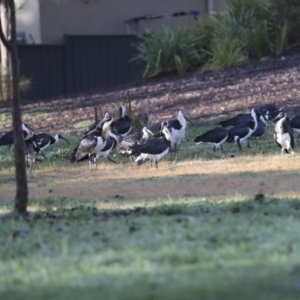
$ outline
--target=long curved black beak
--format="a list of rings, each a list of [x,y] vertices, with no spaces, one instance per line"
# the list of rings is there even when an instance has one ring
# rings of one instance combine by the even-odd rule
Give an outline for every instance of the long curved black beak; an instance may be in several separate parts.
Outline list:
[[[184,115],[184,117],[187,121],[191,123],[191,125],[194,125],[194,123]]]
[[[59,137],[64,140],[69,144],[71,143],[67,140],[67,139],[62,136]]]
[[[26,127],[34,133],[35,133],[35,130],[27,124],[24,124]]]

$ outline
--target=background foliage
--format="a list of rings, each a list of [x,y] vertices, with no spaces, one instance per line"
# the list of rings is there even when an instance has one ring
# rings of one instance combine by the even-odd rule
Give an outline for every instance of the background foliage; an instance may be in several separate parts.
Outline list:
[[[137,47],[140,52],[135,59],[147,63],[143,77],[153,77],[161,74],[172,73],[182,74],[188,71],[197,69],[204,70],[210,69],[219,70],[238,65],[250,59],[260,59],[270,56],[280,56],[286,48],[300,41],[300,1],[296,0],[230,0],[224,12],[218,15],[204,18],[184,26],[175,28],[167,27],[161,32],[148,31],[146,35],[139,35],[140,43]]]

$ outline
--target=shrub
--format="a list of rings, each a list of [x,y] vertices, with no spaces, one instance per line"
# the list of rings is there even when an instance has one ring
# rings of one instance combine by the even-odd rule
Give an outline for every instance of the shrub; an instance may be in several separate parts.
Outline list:
[[[181,74],[191,67],[201,63],[202,59],[199,49],[199,45],[201,37],[199,36],[195,36],[189,26],[184,26],[173,29],[169,27],[165,27],[162,33],[151,31],[147,31],[147,33],[139,36],[141,43],[137,46],[139,53],[134,59],[139,60],[146,62],[146,66],[143,77],[152,77],[162,73],[171,73],[176,72]]]
[[[233,21],[235,21],[236,25],[247,28],[253,28],[257,22],[264,20],[269,21],[274,18],[275,9],[270,0],[231,0],[228,2],[227,11]]]
[[[273,52],[275,52],[276,56],[279,56],[283,52],[287,39],[287,25],[281,26],[283,27],[278,26],[274,33],[274,37]]]
[[[181,74],[190,69],[204,65],[204,69],[215,69],[219,70],[237,65],[249,58],[262,58],[272,54],[279,56],[283,51],[286,45],[292,41],[300,41],[300,0],[229,0],[225,12],[216,16],[203,18],[189,26],[181,27],[176,29],[166,28],[162,33],[150,32],[140,36],[141,42],[138,47],[139,53],[135,59],[146,62],[146,68],[144,72],[144,77],[151,77],[159,74],[176,72]]]
[[[201,19],[194,24],[195,25],[190,27],[190,30],[194,31],[192,32],[193,36],[196,36],[201,37],[198,44],[195,46],[197,46],[197,50],[201,53],[203,57],[203,61],[207,61],[209,52],[207,52],[210,48],[211,43],[215,36],[216,32],[220,26],[220,20],[219,16],[210,16]]]
[[[248,45],[248,49],[252,57],[256,57],[260,58],[265,56],[269,54],[271,50],[272,46],[270,39],[270,37],[268,31],[268,22],[265,20],[261,20],[263,21],[258,22],[250,32],[249,36]]]
[[[224,37],[219,37],[212,41],[211,48],[209,52],[211,57],[206,64],[202,70],[220,70],[232,67],[242,63],[246,61],[246,57],[243,52],[243,48],[240,44],[240,42],[237,38],[229,36],[222,36]]]
[[[281,17],[281,12],[279,9],[279,4],[275,5],[274,1],[282,1],[280,0],[230,0],[228,4],[228,12],[232,20],[238,28],[244,28],[244,30],[246,41],[246,48],[249,52],[249,56],[261,58],[272,53],[277,55],[277,56],[281,54],[286,43],[287,37],[287,26],[284,18]]]
[[[271,0],[271,1],[275,7],[277,14],[278,23],[281,24],[285,24],[286,26],[286,38],[289,44],[297,43],[300,42],[300,30],[299,32],[300,24],[300,0]]]

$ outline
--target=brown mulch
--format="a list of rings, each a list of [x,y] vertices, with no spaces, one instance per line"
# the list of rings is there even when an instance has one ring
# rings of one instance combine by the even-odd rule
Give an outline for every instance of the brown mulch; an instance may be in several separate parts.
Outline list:
[[[32,112],[28,117],[24,116],[23,121],[28,123],[39,132],[79,134],[81,130],[74,127],[78,122],[89,120],[93,122],[94,114],[94,106],[101,107],[102,111],[108,111],[116,118],[118,114],[117,107],[122,103],[127,103],[127,97],[130,97],[133,113],[145,112],[147,107],[147,97],[149,97],[151,105],[155,113],[157,122],[176,116],[179,109],[183,110],[184,114],[198,124],[204,123],[207,118],[214,118],[219,116],[226,117],[237,112],[248,112],[250,108],[259,106],[266,103],[272,103],[285,108],[290,115],[300,114],[300,47],[295,47],[279,58],[273,58],[263,62],[252,62],[242,66],[218,72],[211,72],[187,74],[182,76],[171,76],[142,81],[122,86],[112,89],[102,89],[90,91],[82,94],[58,99],[41,99],[40,101],[23,103],[22,107],[23,113]],[[9,112],[11,107],[3,102],[0,106],[0,114]],[[30,116],[45,114],[45,118],[37,118],[31,123]],[[0,135],[11,127],[11,122],[0,129]]]

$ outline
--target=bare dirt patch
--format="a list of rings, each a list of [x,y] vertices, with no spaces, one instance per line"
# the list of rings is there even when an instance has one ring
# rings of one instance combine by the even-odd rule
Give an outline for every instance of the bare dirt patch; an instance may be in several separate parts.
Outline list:
[[[121,203],[125,200],[136,201],[155,199],[160,198],[207,197],[215,199],[249,197],[254,199],[257,194],[261,193],[270,197],[295,197],[300,194],[299,177],[300,161],[298,156],[291,157],[287,156],[277,155],[273,156],[245,156],[228,159],[207,161],[197,160],[174,163],[165,161],[161,163],[159,169],[152,168],[147,164],[137,167],[129,164],[121,165],[116,165],[105,163],[100,164],[98,170],[89,170],[87,164],[73,165],[66,164],[54,167],[43,167],[36,169],[28,178],[30,199],[41,199],[51,197],[63,197],[75,199],[92,199],[103,201]],[[0,199],[13,199],[15,186],[14,182],[9,180],[11,174],[6,174],[6,183],[2,185]]]

